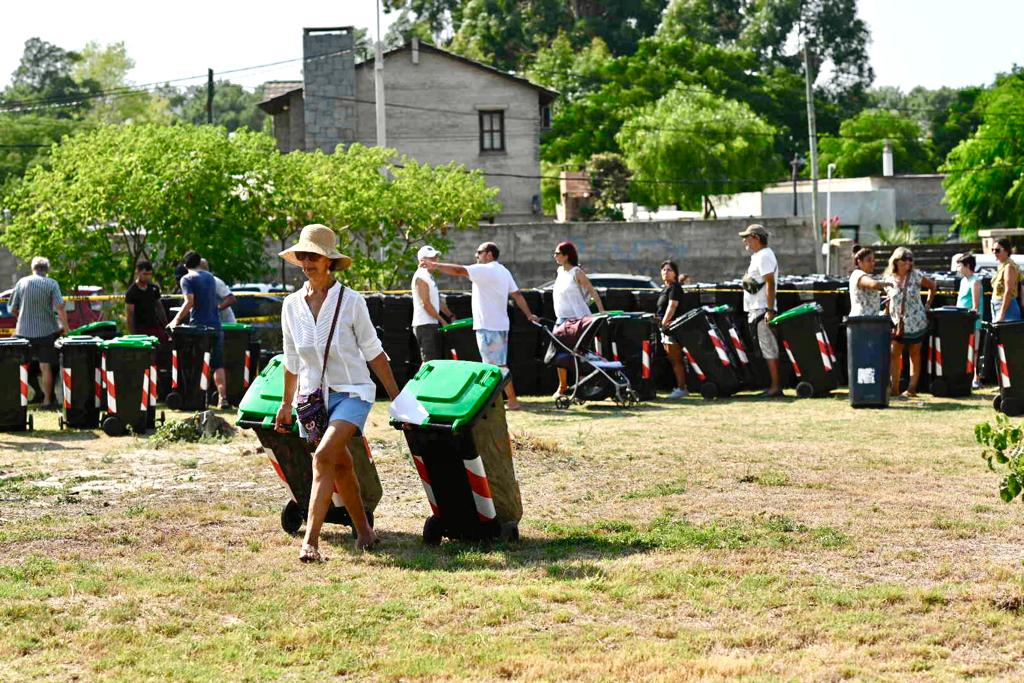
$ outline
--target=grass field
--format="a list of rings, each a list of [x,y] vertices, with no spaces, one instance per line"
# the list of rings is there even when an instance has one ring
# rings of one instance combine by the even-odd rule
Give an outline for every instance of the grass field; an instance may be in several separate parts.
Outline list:
[[[1021,505],[1004,505],[972,439],[973,424],[994,417],[987,398],[902,402],[885,411],[851,410],[842,396],[832,399],[655,402],[629,412],[598,404],[556,413],[547,400],[526,400],[528,411],[510,416],[525,511],[520,545],[423,547],[419,534],[429,508],[400,434],[386,426],[385,404],[376,405],[368,429],[386,494],[375,516],[385,544],[376,553],[356,554],[347,529],[327,526],[325,565],[299,565],[297,540],[281,532],[278,515],[286,494],[250,432],[229,442],[152,448],[145,438],[109,439],[99,432],[56,432],[56,414],[37,415],[36,433],[0,435],[0,680],[123,680],[681,680],[736,677],[752,680],[921,679],[1019,679],[1024,668],[1024,534]]]

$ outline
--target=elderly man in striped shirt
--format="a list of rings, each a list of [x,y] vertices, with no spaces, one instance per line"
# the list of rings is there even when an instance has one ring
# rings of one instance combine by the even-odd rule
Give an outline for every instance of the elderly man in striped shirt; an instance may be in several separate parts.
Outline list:
[[[58,283],[47,275],[50,265],[48,259],[36,256],[31,261],[32,274],[22,278],[16,283],[10,301],[9,308],[17,320],[15,332],[17,336],[28,339],[31,343],[33,357],[39,362],[41,375],[40,382],[43,394],[42,407],[53,407],[54,367],[58,362],[54,341],[60,336],[70,330],[63,298]]]

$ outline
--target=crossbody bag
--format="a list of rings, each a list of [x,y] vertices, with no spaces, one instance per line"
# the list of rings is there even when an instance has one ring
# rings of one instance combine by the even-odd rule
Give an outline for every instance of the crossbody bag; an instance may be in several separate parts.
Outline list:
[[[305,428],[307,442],[313,446],[318,446],[326,431],[328,425],[327,396],[325,396],[324,387],[328,358],[336,327],[344,293],[344,286],[339,283],[340,290],[324,352],[321,375],[317,387],[307,394],[300,394],[297,401],[296,412],[299,423]]]

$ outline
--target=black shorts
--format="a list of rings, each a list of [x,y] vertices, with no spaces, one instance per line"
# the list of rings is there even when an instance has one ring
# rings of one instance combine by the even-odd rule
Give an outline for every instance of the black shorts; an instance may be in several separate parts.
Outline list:
[[[224,337],[223,329],[218,329],[211,339],[211,349],[210,370],[220,369],[224,367],[223,357]]]
[[[419,347],[421,358],[423,362],[442,359],[443,353],[442,335],[438,324],[428,324],[415,326],[413,331]]]
[[[61,333],[56,333],[42,337],[31,338],[25,337],[31,343],[31,352],[33,360],[43,363],[54,365],[58,364],[58,355],[54,343]]]

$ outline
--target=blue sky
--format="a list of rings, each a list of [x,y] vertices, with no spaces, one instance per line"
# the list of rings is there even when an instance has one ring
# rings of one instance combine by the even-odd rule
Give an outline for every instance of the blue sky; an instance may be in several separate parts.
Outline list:
[[[90,40],[108,43],[124,40],[137,65],[130,77],[138,84],[192,76],[204,79],[207,67],[219,71],[301,57],[301,31],[304,26],[374,25],[376,0],[303,0],[289,4],[256,0],[240,3],[181,0],[154,11],[150,3],[120,0],[8,2],[0,29],[0,84],[6,84],[17,65],[26,39],[36,35],[68,49],[78,48]],[[872,30],[871,58],[876,74],[876,85],[897,85],[906,91],[918,84],[933,88],[945,85],[956,86],[989,83],[997,71],[1008,71],[1014,62],[1024,63],[1024,44],[1019,35],[1024,22],[1024,0],[859,0],[860,14]],[[231,75],[231,80],[252,87],[266,80],[300,78],[299,63],[292,63]],[[382,31],[394,17],[384,15]]]

